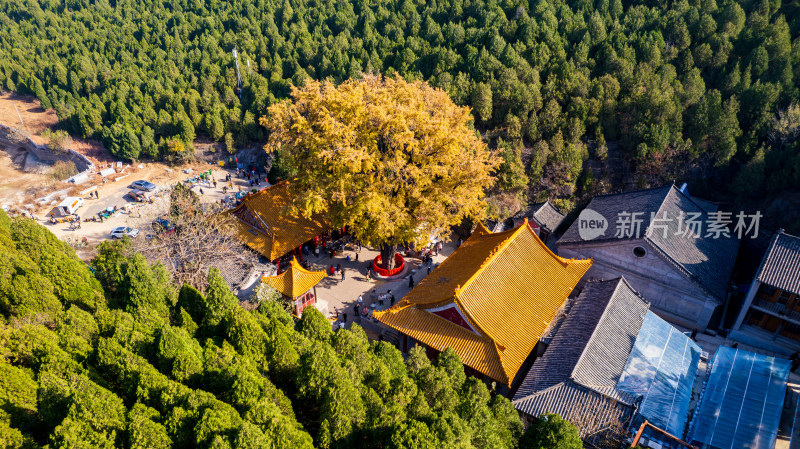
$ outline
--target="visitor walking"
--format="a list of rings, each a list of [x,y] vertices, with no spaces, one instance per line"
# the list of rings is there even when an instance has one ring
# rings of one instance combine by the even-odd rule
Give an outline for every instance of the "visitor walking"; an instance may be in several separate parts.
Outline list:
[[[204,195],[204,192],[202,188],[199,188],[199,191],[201,195]]]
[[[345,279],[345,273],[344,269],[341,269],[341,280],[344,281]]]
[[[414,282],[413,275],[409,275],[409,288],[413,288],[414,286]]]

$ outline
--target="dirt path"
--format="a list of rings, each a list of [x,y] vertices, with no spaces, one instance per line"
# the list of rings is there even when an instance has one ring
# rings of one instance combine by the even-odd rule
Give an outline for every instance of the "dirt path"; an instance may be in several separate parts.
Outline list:
[[[44,110],[40,105],[39,101],[33,97],[21,95],[12,92],[0,91],[0,123],[28,133],[36,143],[43,144],[47,143],[47,139],[38,135],[43,131],[57,126],[59,120],[54,110]]]

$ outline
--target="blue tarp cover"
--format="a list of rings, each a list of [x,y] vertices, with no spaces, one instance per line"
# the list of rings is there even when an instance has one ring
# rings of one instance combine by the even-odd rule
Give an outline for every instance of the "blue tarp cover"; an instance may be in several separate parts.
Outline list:
[[[657,426],[677,436],[683,436],[692,389],[695,381],[701,350],[695,342],[653,313],[648,311],[618,384],[617,389],[643,397],[639,410],[640,415]]]
[[[781,412],[783,406],[790,366],[790,361],[727,347],[720,347],[715,355],[711,372],[694,416],[690,434],[690,441],[708,444],[713,447],[721,449],[772,449],[775,445]]]

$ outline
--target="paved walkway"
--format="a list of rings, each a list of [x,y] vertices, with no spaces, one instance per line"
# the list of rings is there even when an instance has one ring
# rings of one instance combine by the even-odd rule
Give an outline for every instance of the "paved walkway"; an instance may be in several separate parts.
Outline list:
[[[345,272],[345,280],[341,280],[341,274],[326,277],[316,287],[318,298],[327,303],[329,318],[340,320],[347,314],[347,324],[352,323],[355,317],[354,307],[359,295],[363,295],[364,306],[370,308],[373,301],[370,294],[374,289],[377,294],[392,292],[397,302],[410,291],[408,277],[412,275],[416,286],[427,274],[427,266],[420,269],[421,261],[415,258],[406,258],[406,262],[409,266],[404,277],[389,281],[371,278],[367,281],[366,274],[367,263],[379,255],[378,251],[363,246],[359,253],[351,249],[346,249],[343,253],[331,258],[323,254],[318,257],[312,255],[306,258],[313,270],[325,270],[340,264]],[[445,243],[443,250],[440,254],[433,256],[432,270],[455,250],[455,243]],[[376,304],[376,310],[383,310],[390,307],[388,299],[382,306]]]

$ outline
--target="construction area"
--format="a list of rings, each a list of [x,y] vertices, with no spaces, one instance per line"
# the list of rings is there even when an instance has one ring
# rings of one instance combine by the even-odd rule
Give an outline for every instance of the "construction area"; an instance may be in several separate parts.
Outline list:
[[[98,141],[67,138],[67,143],[59,142],[66,150],[48,148],[53,139],[53,130],[58,128],[58,118],[53,110],[42,110],[37,99],[8,92],[0,92],[0,207],[9,214],[29,216],[46,226],[57,236],[73,245],[84,260],[91,257],[97,244],[109,238],[111,229],[120,226],[139,227],[144,221],[162,213],[165,207],[160,199],[176,184],[193,178],[197,174],[212,171],[218,180],[230,172],[221,169],[216,158],[223,155],[214,152],[213,143],[197,143],[205,161],[173,166],[160,163],[124,163],[114,160]],[[207,183],[192,183],[197,194],[202,189],[201,202],[218,202],[226,196],[221,185],[215,189],[209,178]],[[132,196],[131,182],[145,180],[155,185],[156,189],[148,194],[146,200]],[[66,202],[77,202],[81,203],[65,217],[58,213],[59,206]],[[234,189],[248,187],[247,179],[233,179]],[[73,164],[68,172],[59,171],[65,164]],[[82,218],[79,226],[73,223],[75,216]],[[99,221],[85,221],[97,216]]]

